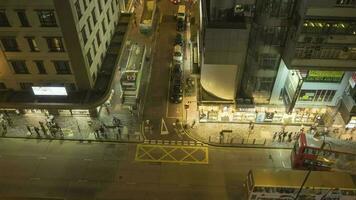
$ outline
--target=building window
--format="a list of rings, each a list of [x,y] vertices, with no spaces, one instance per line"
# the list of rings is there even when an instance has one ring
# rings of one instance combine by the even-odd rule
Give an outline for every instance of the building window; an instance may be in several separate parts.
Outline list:
[[[27,82],[20,82],[19,85],[20,83],[20,88],[23,90],[31,90],[33,85],[33,83]]]
[[[97,45],[99,49],[100,47],[101,41],[99,29],[98,32],[96,33]]]
[[[4,50],[10,52],[15,52],[19,51],[19,50],[16,39],[14,38],[1,38],[1,40]]]
[[[36,64],[37,68],[39,74],[47,74],[46,70],[44,66],[44,64],[42,60],[37,60],[33,62]]]
[[[90,50],[89,48],[89,52],[88,50],[86,57],[87,55],[87,59],[90,66],[92,65],[93,61]]]
[[[37,13],[42,27],[56,27],[57,25],[54,11],[52,10],[38,10]]]
[[[81,33],[84,44],[85,45],[88,39],[87,36],[85,29],[85,26],[81,29]]]
[[[90,35],[92,32],[92,27],[90,17],[91,19],[90,15],[87,19],[87,21],[89,33]]]
[[[52,52],[64,52],[64,47],[62,42],[62,38],[58,37],[47,37],[46,39],[49,51]]]
[[[28,37],[26,38],[31,51],[33,52],[37,52],[41,50],[39,48],[34,37]]]
[[[67,61],[53,61],[57,74],[71,74],[70,65],[69,67],[69,62]]]
[[[11,64],[16,75],[17,74],[29,74],[28,68],[27,67],[25,61],[15,60],[10,61]]]
[[[259,62],[260,67],[264,69],[274,69],[276,66],[276,64],[278,60],[278,55],[274,54],[264,53],[265,54],[260,54],[259,57],[260,57]]]
[[[4,84],[6,83],[0,82],[0,90],[2,90],[7,89],[6,85]]]
[[[9,27],[10,25],[7,17],[6,14],[5,10],[0,10],[0,27]]]
[[[77,0],[74,5],[77,13],[77,14],[78,19],[79,21],[82,16],[81,8],[80,5],[79,0]]]
[[[299,95],[299,96],[298,100],[301,101],[320,102],[331,102],[333,99],[335,95],[336,91],[334,90],[302,90]]]
[[[22,27],[30,27],[30,26],[25,10],[18,10],[16,11],[20,21]]]
[[[94,26],[97,22],[97,19],[94,7],[91,12],[91,13],[93,20]]]

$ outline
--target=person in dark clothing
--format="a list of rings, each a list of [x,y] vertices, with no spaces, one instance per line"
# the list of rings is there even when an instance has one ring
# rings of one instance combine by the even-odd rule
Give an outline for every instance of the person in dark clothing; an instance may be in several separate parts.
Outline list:
[[[31,134],[33,134],[30,126],[26,125],[26,127],[31,136],[33,135]]]
[[[292,136],[293,132],[290,132],[288,135],[288,142],[291,142],[292,140]]]
[[[278,142],[281,142],[282,138],[282,134],[278,134]]]
[[[96,138],[100,138],[100,134],[98,129],[97,128],[94,132]]]
[[[273,142],[276,138],[278,133],[276,131],[273,136]]]
[[[283,133],[282,137],[283,135],[282,141],[284,142],[285,141],[285,137],[286,137],[288,132],[284,131],[286,132],[283,132]]]

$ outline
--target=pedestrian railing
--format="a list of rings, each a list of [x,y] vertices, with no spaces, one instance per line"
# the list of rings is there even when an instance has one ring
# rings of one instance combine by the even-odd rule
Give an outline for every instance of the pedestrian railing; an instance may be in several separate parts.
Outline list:
[[[264,145],[267,143],[267,139],[263,138],[265,139],[246,138],[233,138],[217,137],[213,137],[209,136],[208,142],[210,143],[219,144],[235,144],[244,145],[242,144],[249,145]]]

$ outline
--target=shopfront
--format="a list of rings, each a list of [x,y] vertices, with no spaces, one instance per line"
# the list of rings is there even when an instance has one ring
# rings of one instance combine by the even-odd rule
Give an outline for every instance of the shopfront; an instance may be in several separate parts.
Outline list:
[[[309,124],[322,123],[323,118],[326,112],[326,108],[295,108],[292,113],[289,114],[285,113],[285,107],[259,106],[247,108],[239,108],[229,104],[230,105],[199,105],[199,122],[213,122],[236,123],[246,123],[250,122],[261,123],[274,123],[278,124],[282,123],[293,124]]]

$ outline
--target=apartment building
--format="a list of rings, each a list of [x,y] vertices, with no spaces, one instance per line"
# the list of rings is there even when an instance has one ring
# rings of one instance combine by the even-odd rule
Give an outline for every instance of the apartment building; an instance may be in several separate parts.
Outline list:
[[[251,121],[261,122],[292,123],[331,123],[335,117],[339,108],[346,123],[354,111],[354,100],[349,96],[353,94],[352,77],[353,71],[356,71],[355,55],[356,27],[356,9],[354,0],[255,0],[253,4],[253,14],[244,63],[240,65],[243,70],[240,74],[240,85],[237,90],[234,108],[223,105],[216,109],[216,120],[233,122],[240,121],[246,122]],[[248,97],[253,98],[253,106],[245,106],[246,102],[239,103],[239,99]],[[238,3],[244,8],[247,1]],[[239,37],[237,44],[243,43]],[[209,111],[201,116],[209,116]]]
[[[13,0],[0,2],[0,87],[2,99],[6,99],[11,93],[18,94],[23,93],[27,100],[23,99],[8,99],[12,104],[8,106],[6,100],[3,101],[3,107],[14,107],[18,106],[29,108],[36,107],[36,102],[41,102],[44,106],[48,100],[53,103],[64,101],[70,103],[69,96],[77,96],[72,98],[78,101],[78,94],[91,92],[98,89],[96,85],[99,75],[105,72],[112,73],[105,68],[105,60],[109,54],[108,50],[116,31],[121,11],[119,4],[126,3],[120,0]],[[43,96],[35,97],[33,86],[44,87],[65,87],[67,95],[65,98],[61,97],[56,98],[53,96],[47,99]]]

